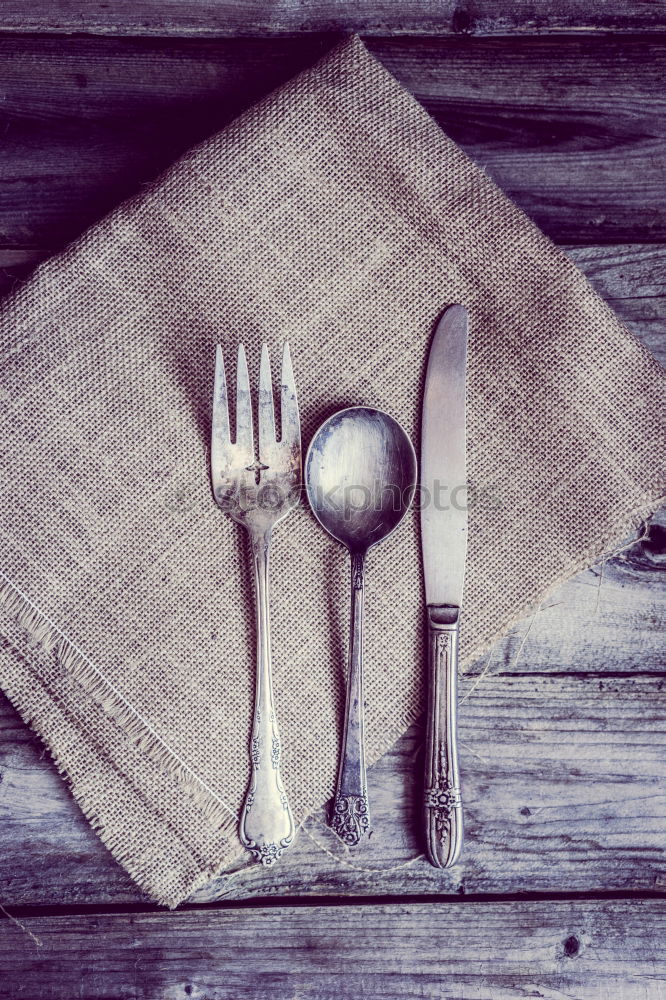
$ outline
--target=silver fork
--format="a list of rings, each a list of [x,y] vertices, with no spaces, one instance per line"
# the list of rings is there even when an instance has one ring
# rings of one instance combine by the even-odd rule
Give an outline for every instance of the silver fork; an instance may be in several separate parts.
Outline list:
[[[289,347],[285,342],[283,350],[281,384],[281,440],[276,440],[271,370],[268,348],[262,345],[258,402],[259,449],[256,459],[253,436],[252,406],[246,357],[243,345],[238,349],[235,442],[231,442],[227,389],[222,349],[217,346],[211,445],[211,477],[213,493],[217,504],[246,529],[249,534],[255,581],[257,625],[257,663],[255,701],[250,749],[251,777],[239,825],[240,841],[265,866],[272,865],[292,842],[295,834],[294,820],[279,772],[281,746],[272,693],[269,599],[269,552],[273,526],[298,502],[301,479],[300,422]]]

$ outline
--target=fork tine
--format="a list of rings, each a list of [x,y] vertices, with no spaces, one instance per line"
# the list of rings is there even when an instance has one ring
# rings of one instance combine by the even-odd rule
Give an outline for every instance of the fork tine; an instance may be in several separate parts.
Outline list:
[[[281,384],[281,442],[292,448],[297,447],[300,451],[300,426],[298,406],[295,384],[290,355],[289,344],[285,342],[283,350]]]
[[[253,431],[252,416],[252,407],[247,362],[244,348],[241,343],[238,350],[237,371],[236,404],[236,446],[243,449],[248,463],[251,463],[254,459]]]
[[[217,344],[216,351],[215,374],[214,384],[211,441],[211,460],[214,467],[218,467],[223,451],[230,445],[228,406],[227,387],[222,347]]]
[[[275,443],[275,426],[271,368],[268,348],[265,343],[262,347],[260,370],[258,410],[259,444],[259,457],[262,462],[266,461],[269,465],[268,456]]]

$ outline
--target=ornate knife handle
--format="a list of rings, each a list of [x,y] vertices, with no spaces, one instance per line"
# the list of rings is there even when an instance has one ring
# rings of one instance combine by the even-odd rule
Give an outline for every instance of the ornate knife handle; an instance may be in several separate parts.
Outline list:
[[[352,594],[352,620],[343,739],[336,790],[330,817],[330,826],[348,846],[355,846],[369,827],[369,816],[364,748],[364,728],[362,666],[362,639],[364,588],[364,552],[353,552],[351,558]]]
[[[271,652],[268,583],[270,530],[251,537],[257,608],[257,662],[255,704],[250,748],[251,768],[250,782],[240,820],[239,835],[242,844],[265,866],[271,866],[292,843],[295,833],[294,821],[281,779],[279,768],[281,745],[273,701],[271,670]]]
[[[463,839],[463,816],[459,776],[457,745],[457,704],[458,630],[459,608],[448,606],[428,606],[428,699],[424,799],[424,817],[427,853],[432,866],[446,868],[454,865],[460,855]]]

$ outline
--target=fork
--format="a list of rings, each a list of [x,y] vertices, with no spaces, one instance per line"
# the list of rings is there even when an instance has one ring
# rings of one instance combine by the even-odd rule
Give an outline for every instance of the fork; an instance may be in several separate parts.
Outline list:
[[[236,440],[231,442],[227,387],[222,348],[217,346],[211,442],[211,485],[217,505],[248,531],[255,579],[257,633],[257,663],[255,698],[250,749],[251,774],[239,826],[239,836],[243,845],[265,866],[271,866],[292,843],[295,833],[294,821],[280,775],[281,744],[273,700],[272,682],[269,601],[269,557],[272,529],[298,501],[301,478],[301,455],[299,414],[289,347],[286,342],[283,349],[281,383],[281,440],[276,440],[274,406],[269,352],[266,344],[262,346],[258,401],[258,458],[254,447],[252,405],[246,356],[243,344],[238,349],[236,393]]]

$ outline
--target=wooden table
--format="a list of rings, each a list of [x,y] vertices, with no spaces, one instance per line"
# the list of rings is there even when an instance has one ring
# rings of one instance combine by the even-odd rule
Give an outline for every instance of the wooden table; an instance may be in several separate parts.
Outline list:
[[[296,846],[273,872],[250,867],[220,878],[174,913],[160,910],[141,895],[91,831],[38,740],[4,699],[0,700],[0,996],[14,998],[301,1000],[400,998],[651,1000],[665,997],[664,765],[664,550],[666,514],[648,523],[641,539],[564,585],[509,634],[462,682],[461,734],[468,837],[463,862],[449,873],[435,871],[420,856],[415,785],[422,752],[422,730],[415,726],[370,773],[375,833],[362,851],[349,854],[327,829],[322,814],[307,820]],[[2,291],[198,140],[216,131],[245,105],[325,52],[341,31],[358,30],[381,61],[409,88],[439,122],[570,255],[648,348],[664,359],[665,292],[664,127],[666,33],[660,4],[619,0],[522,0],[503,7],[494,0],[389,1],[121,0],[5,0],[0,11],[0,228]]]

